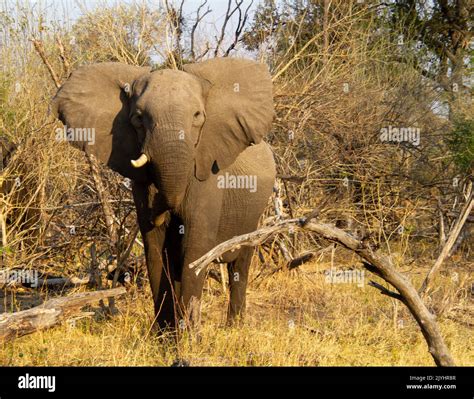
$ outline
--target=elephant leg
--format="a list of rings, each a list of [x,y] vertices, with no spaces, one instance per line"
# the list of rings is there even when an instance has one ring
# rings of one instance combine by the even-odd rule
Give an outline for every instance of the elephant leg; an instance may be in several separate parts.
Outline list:
[[[216,185],[215,181],[207,180],[205,188],[201,187],[201,183],[195,186],[191,186],[187,197],[189,202],[186,205],[188,209],[193,209],[184,220],[184,233],[182,243],[182,247],[181,290],[179,300],[180,319],[179,324],[180,328],[186,328],[197,329],[200,323],[200,304],[206,273],[202,272],[196,275],[195,270],[189,269],[189,264],[196,260],[205,254],[215,246],[217,242],[217,235],[221,213],[217,204],[221,204],[224,192],[224,190],[215,190]]]
[[[180,310],[180,314],[179,327],[182,329],[187,328],[198,329],[200,322],[200,306],[203,287],[206,275],[206,273],[202,272],[196,276],[195,272],[188,267],[190,263],[206,253],[208,251],[204,251],[199,255],[193,256],[192,253],[187,253],[184,260],[181,277]]]
[[[133,195],[137,210],[137,217],[140,229],[144,242],[146,262],[153,299],[155,312],[155,325],[161,329],[175,327],[176,323],[175,318],[175,310],[172,285],[173,278],[171,269],[168,262],[163,263],[162,253],[166,236],[166,224],[157,227],[152,224],[151,220],[153,213],[150,207],[150,203],[153,203],[154,190],[150,186],[139,184],[133,184]]]
[[[230,290],[230,300],[228,309],[227,322],[231,326],[234,322],[242,319],[244,315],[246,304],[246,291],[251,260],[253,252],[253,247],[244,247],[235,261],[228,263],[229,282]]]
[[[166,232],[164,245],[162,253],[162,258],[170,270],[174,289],[175,306],[179,297],[180,291],[182,256],[182,239],[183,235],[181,232],[183,225],[181,219],[175,215],[172,214]]]

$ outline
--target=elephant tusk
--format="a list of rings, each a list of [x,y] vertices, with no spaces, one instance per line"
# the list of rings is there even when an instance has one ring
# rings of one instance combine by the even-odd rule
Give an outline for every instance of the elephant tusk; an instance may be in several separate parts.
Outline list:
[[[164,223],[168,223],[170,219],[170,215],[168,211],[166,211],[164,212],[158,216],[153,220],[153,225],[154,223],[155,227],[159,227]]]
[[[131,163],[134,168],[139,168],[145,165],[148,161],[148,159],[146,155],[145,154],[141,154],[141,155],[138,159],[134,160],[131,160]]]

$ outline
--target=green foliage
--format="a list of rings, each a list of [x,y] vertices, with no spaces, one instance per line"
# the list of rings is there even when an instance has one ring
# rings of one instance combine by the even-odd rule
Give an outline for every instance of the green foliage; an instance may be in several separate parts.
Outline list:
[[[0,256],[3,255],[11,255],[13,252],[12,248],[7,246],[0,246]]]
[[[471,173],[474,168],[474,118],[467,118],[464,116],[458,116],[453,119],[453,128],[450,132],[448,142],[453,153],[456,165],[463,173]]]

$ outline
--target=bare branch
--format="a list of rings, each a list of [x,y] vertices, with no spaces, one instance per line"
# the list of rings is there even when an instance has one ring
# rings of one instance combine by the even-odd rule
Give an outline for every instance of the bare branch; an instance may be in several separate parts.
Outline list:
[[[70,63],[65,51],[65,49],[59,34],[57,34],[56,37],[56,42],[58,46],[61,61],[62,61],[64,73],[67,78],[70,74]]]
[[[110,206],[109,197],[107,192],[104,187],[102,179],[100,175],[100,167],[98,162],[96,158],[91,154],[85,153],[91,169],[91,174],[93,178],[95,186],[104,214],[104,216],[109,235],[110,241],[112,245],[116,243],[118,238],[117,230],[114,222],[115,216],[112,207]]]
[[[168,18],[174,33],[175,43],[173,53],[169,55],[175,59],[178,58],[178,63],[181,65],[183,52],[181,46],[181,42],[183,31],[183,25],[184,21],[183,17],[183,13],[184,0],[181,0],[179,7],[177,9],[172,5],[169,4],[168,0],[165,0],[164,2]]]
[[[244,12],[242,17],[242,11],[240,7],[238,8],[239,16],[237,26],[235,31],[234,40],[232,43],[225,52],[224,56],[228,56],[231,50],[232,51],[241,39],[241,35],[244,28],[247,22],[247,21],[249,14],[249,10],[253,3],[253,0],[252,0]]]
[[[243,4],[243,0],[235,0],[236,5],[235,6],[231,11],[231,8],[232,0],[228,0],[228,4],[223,24],[222,23],[221,29],[220,36],[217,41],[216,46],[214,53],[214,56],[217,57],[221,46],[225,36],[225,32],[228,24],[231,18],[236,11],[241,11],[241,5]]]
[[[61,84],[57,74],[54,70],[45,53],[43,43],[39,40],[33,38],[31,39],[30,39],[33,44],[36,51],[42,60],[44,64],[48,70],[51,77],[56,87],[56,88],[60,88]]]
[[[371,281],[370,280],[369,285],[380,290],[381,294],[397,299],[405,303],[405,302],[402,296],[399,294],[389,290],[383,286],[373,281]]]
[[[212,11],[208,6],[206,11],[201,15],[201,11],[203,7],[207,4],[207,0],[203,0],[205,1],[201,3],[196,12],[196,19],[192,27],[191,32],[191,38],[190,51],[191,57],[193,61],[196,61],[195,50],[195,33],[198,26],[205,16],[212,12]]]

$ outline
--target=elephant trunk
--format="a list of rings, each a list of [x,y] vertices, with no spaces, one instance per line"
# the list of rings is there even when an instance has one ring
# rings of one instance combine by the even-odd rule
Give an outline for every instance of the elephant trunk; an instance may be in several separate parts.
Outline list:
[[[145,153],[150,155],[154,183],[169,209],[177,209],[182,202],[191,176],[192,176],[193,160],[192,151],[186,140],[180,139],[178,133],[169,130],[154,133],[148,145],[145,146]]]

